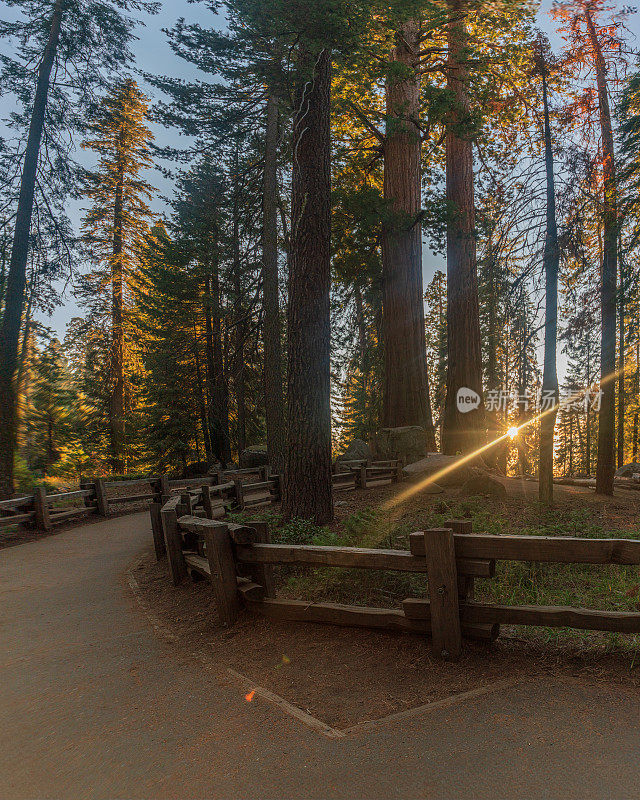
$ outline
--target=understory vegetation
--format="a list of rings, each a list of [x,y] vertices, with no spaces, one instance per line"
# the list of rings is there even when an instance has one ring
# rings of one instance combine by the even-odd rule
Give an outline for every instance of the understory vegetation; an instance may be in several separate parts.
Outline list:
[[[317,526],[303,520],[284,522],[278,512],[234,515],[234,521],[264,520],[269,522],[272,543],[284,544],[348,546],[408,550],[408,534],[424,528],[439,528],[449,519],[472,519],[475,532],[540,536],[573,536],[587,538],[612,538],[640,539],[640,530],[626,524],[619,527],[595,514],[592,508],[569,507],[550,511],[536,504],[525,510],[507,506],[495,509],[483,496],[442,500],[407,513],[401,521],[391,521],[387,512],[369,506],[350,514],[330,528]],[[475,580],[475,596],[478,601],[509,605],[566,606],[633,612],[640,611],[640,572],[637,567],[511,562],[497,562],[495,578]],[[381,571],[326,568],[278,568],[279,591],[282,596],[314,602],[331,602],[379,607],[400,607],[403,599],[410,597],[428,597],[426,576]],[[566,629],[518,628],[517,637],[563,645],[594,645],[608,649],[635,651],[640,644],[640,636],[605,634]]]

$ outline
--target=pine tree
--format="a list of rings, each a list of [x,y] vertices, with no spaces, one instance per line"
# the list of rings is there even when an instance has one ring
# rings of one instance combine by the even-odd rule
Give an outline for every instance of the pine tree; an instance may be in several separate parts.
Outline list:
[[[97,264],[95,270],[82,278],[79,292],[93,317],[102,318],[108,313],[110,321],[109,371],[110,375],[109,406],[110,454],[112,471],[119,474],[124,473],[126,444],[125,414],[132,407],[129,377],[132,368],[133,320],[127,311],[140,267],[146,239],[148,235],[149,201],[153,190],[139,174],[152,164],[150,149],[152,136],[147,124],[147,102],[134,80],[127,79],[108,94],[90,128],[91,136],[82,146],[98,154],[99,160],[95,171],[86,174],[85,198],[92,204],[83,221],[84,241],[90,258]]]

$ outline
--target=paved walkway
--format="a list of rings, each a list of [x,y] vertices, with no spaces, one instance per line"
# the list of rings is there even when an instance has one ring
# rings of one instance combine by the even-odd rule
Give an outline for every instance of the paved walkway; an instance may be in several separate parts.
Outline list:
[[[523,684],[337,740],[325,738],[259,698],[247,705],[236,682],[221,682],[188,657],[176,659],[173,648],[158,638],[135,603],[123,577],[125,567],[151,541],[146,514],[96,523],[0,552],[0,798],[252,798],[466,798],[519,798],[631,799],[640,796],[640,701],[637,696],[568,682]]]

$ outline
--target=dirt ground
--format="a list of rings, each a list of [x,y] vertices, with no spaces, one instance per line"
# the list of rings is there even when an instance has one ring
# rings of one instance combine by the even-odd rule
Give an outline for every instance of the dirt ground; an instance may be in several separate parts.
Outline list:
[[[609,638],[591,633],[586,644],[555,641],[541,631],[539,638],[518,638],[518,629],[502,627],[500,639],[491,645],[467,642],[462,660],[454,664],[432,660],[428,639],[416,635],[387,633],[310,624],[280,623],[248,616],[228,632],[219,628],[208,582],[187,583],[175,589],[169,582],[165,566],[148,556],[133,569],[143,598],[165,628],[177,637],[176,646],[188,649],[215,670],[233,669],[332,726],[340,728],[371,720],[507,680],[527,680],[539,673],[577,675],[591,680],[625,684],[640,691],[640,660],[634,652],[612,651]],[[604,530],[639,531],[639,494],[631,491],[618,491],[615,498],[597,497],[590,489],[556,486],[556,506],[552,513],[537,508],[537,483],[512,479],[505,482],[509,494],[505,503],[487,500],[488,517],[497,516],[513,531],[557,520],[571,528],[571,535],[578,535],[583,520],[594,521]],[[452,490],[442,495],[417,494],[397,506],[390,502],[407,484],[336,496],[336,531],[346,519],[375,505],[392,524],[393,529],[420,530],[432,515],[464,511],[464,500]]]
[[[604,640],[595,635],[589,647],[554,647],[551,643],[519,640],[515,629],[504,628],[500,639],[492,645],[466,642],[463,658],[455,664],[432,660],[428,639],[414,634],[379,632],[303,623],[282,623],[247,615],[229,631],[219,627],[209,582],[186,583],[176,588],[170,584],[165,562],[157,563],[151,553],[135,563],[132,570],[143,605],[159,623],[160,629],[173,635],[172,646],[197,657],[207,668],[221,674],[229,667],[247,677],[252,684],[268,689],[327,724],[340,729],[505,681],[530,680],[539,674],[580,676],[588,680],[623,685],[640,693],[640,660],[634,654],[608,652]]]

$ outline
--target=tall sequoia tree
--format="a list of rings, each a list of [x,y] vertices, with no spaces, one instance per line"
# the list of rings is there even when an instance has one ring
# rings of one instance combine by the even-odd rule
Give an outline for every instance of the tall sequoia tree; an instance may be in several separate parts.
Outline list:
[[[151,166],[150,144],[152,137],[147,124],[147,100],[131,78],[115,86],[104,100],[97,119],[90,126],[92,137],[82,145],[98,154],[99,162],[96,170],[87,174],[85,195],[92,205],[83,222],[84,238],[91,258],[99,260],[96,269],[83,282],[83,294],[88,306],[101,315],[107,307],[110,318],[110,353],[109,364],[110,382],[109,413],[111,469],[118,474],[125,471],[125,427],[127,370],[126,365],[126,297],[136,276],[149,232],[147,221],[151,213],[147,204],[151,196],[151,187],[139,176],[142,170]],[[109,301],[105,303],[102,295],[105,289],[110,293]]]
[[[559,395],[557,368],[558,286],[560,255],[556,217],[554,159],[548,97],[548,45],[539,37],[536,55],[536,70],[541,77],[542,86],[544,141],[546,183],[546,230],[543,259],[545,278],[545,324],[544,365],[542,391],[546,403],[552,402],[552,406],[543,408],[544,414],[541,419],[539,465],[539,499],[542,504],[551,505],[553,501],[554,447],[554,435]]]
[[[330,321],[331,164],[330,122],[331,53],[325,46],[319,52],[307,51],[301,54],[299,62],[299,83],[294,114],[292,148],[293,154],[291,217],[291,251],[289,272],[287,421],[288,431],[283,499],[283,514],[287,520],[296,517],[313,518],[317,524],[329,523],[333,517],[331,464],[330,351],[331,340]]]
[[[467,453],[476,449],[481,443],[484,420],[484,404],[466,414],[458,410],[458,394],[461,389],[470,389],[482,397],[482,371],[476,246],[472,124],[468,82],[469,77],[467,64],[469,41],[465,19],[465,0],[449,0],[447,72],[447,86],[451,95],[452,108],[446,129],[446,187],[449,218],[447,228],[447,324],[448,360],[447,391],[442,436],[442,449],[445,454]]]
[[[383,423],[387,427],[422,426],[427,432],[429,450],[436,450],[427,378],[422,269],[421,184],[420,69],[421,28],[419,19],[411,19],[399,24],[390,60],[386,85],[386,130],[383,142],[384,162],[384,197],[389,207],[382,240],[384,384]]]
[[[22,106],[22,112],[12,118],[12,127],[23,126],[28,132],[25,147],[19,146],[16,155],[22,165],[14,228],[12,249],[5,290],[5,305],[0,332],[0,496],[10,496],[13,491],[14,452],[16,441],[16,407],[15,374],[18,364],[20,327],[24,303],[30,236],[36,192],[56,179],[49,160],[40,158],[45,124],[51,129],[47,145],[61,157],[56,172],[62,173],[68,166],[68,152],[60,143],[66,137],[54,135],[72,129],[99,87],[105,85],[105,73],[114,73],[132,58],[128,47],[136,23],[127,12],[154,11],[158,4],[141,0],[102,0],[98,2],[83,0],[57,0],[45,3],[40,0],[12,0],[11,5],[17,7],[21,13],[18,20],[0,21],[0,35],[4,40],[14,38],[18,43],[15,57],[4,55],[0,81],[4,93],[14,93]],[[33,80],[34,64],[38,65],[35,86]],[[41,182],[37,176],[48,171]]]

